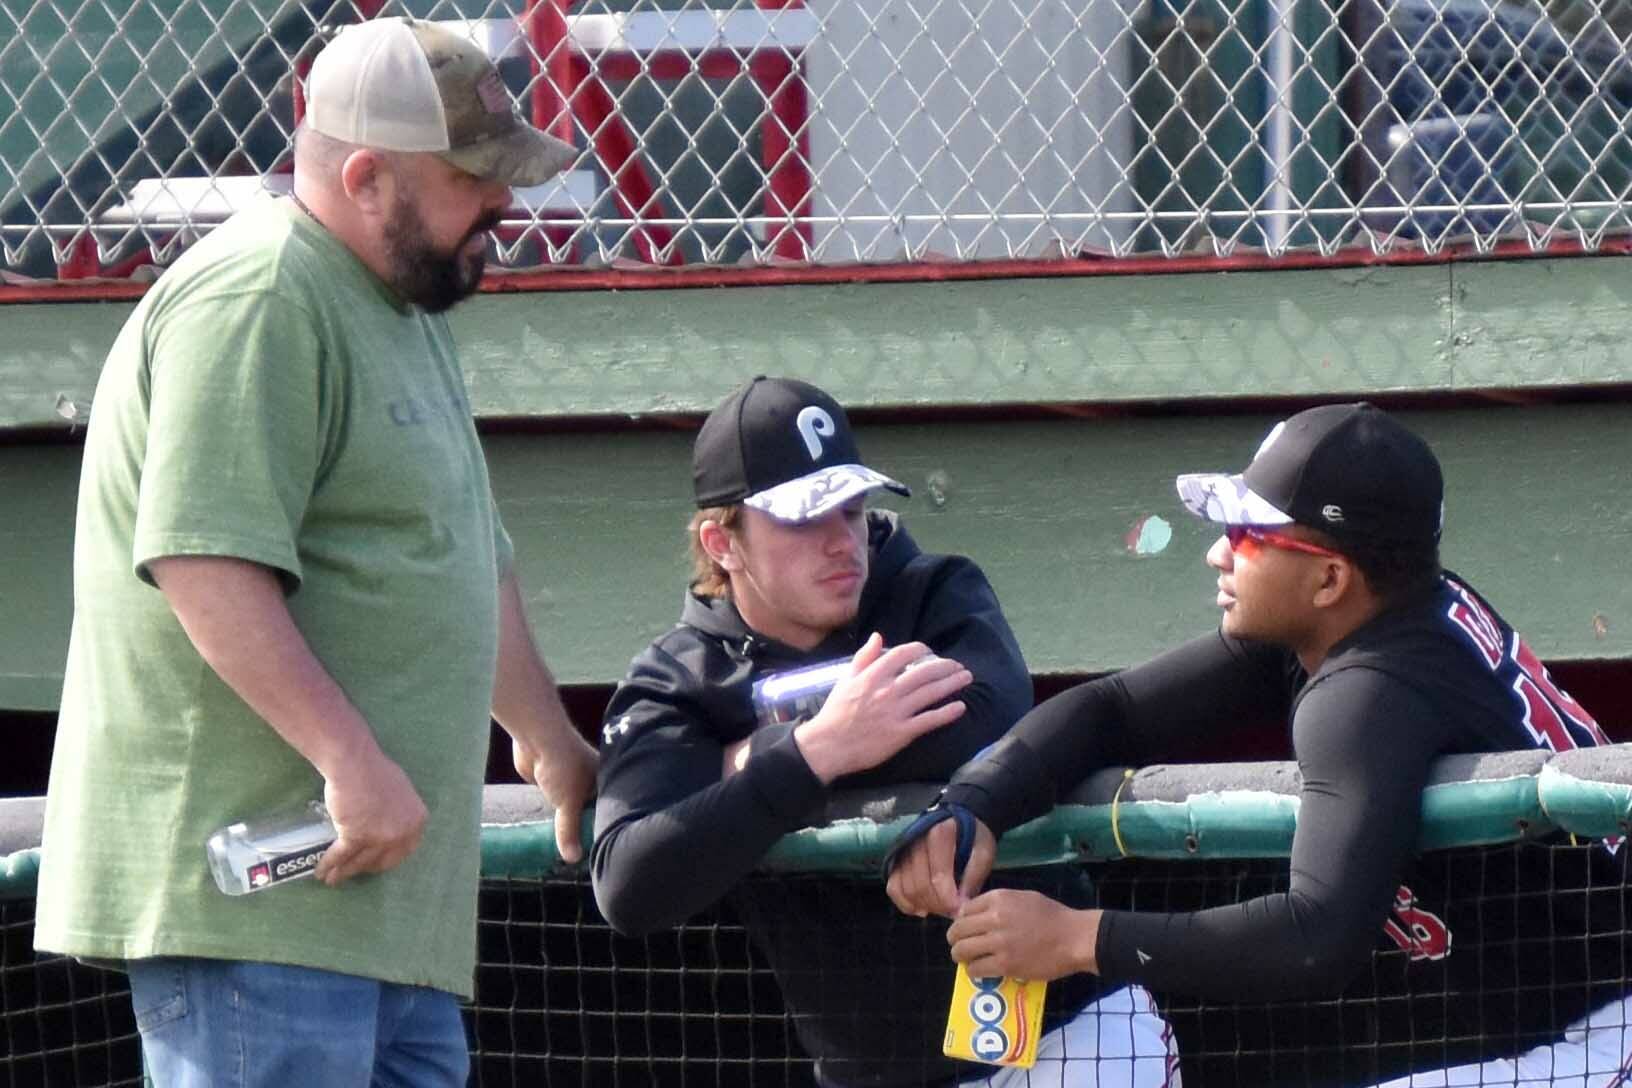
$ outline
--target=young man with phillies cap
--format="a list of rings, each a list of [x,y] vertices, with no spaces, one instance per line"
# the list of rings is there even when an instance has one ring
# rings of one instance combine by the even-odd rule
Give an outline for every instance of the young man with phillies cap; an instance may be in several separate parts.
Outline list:
[[[927,951],[939,937],[898,914],[876,887],[832,878],[789,886],[744,880],[781,836],[819,819],[831,789],[940,780],[1004,733],[1031,703],[1031,679],[985,574],[968,558],[922,553],[894,514],[866,508],[869,493],[908,489],[862,463],[845,412],[831,396],[804,382],[759,377],[731,394],[705,421],[694,447],[693,577],[678,624],[637,657],[606,711],[592,869],[597,904],[616,929],[636,935],[678,923],[723,899],[735,909],[776,974],[796,1029],[822,1085],[907,1085],[985,1081],[993,1068],[953,1062],[941,1054],[953,965]],[[1051,991],[1033,1084],[1155,1087],[1167,1081],[1170,1055],[1165,1028],[1142,991],[1082,979]],[[756,717],[755,683],[801,667],[837,661],[842,677],[821,705]],[[1080,875],[1058,867],[1016,877],[1080,906],[1093,901]],[[1026,1071],[1006,1070],[992,1084],[1025,1084]]]
[[[578,815],[592,792],[596,753],[576,734],[532,640],[444,311],[477,287],[486,235],[510,200],[510,185],[542,183],[572,159],[572,150],[519,120],[493,66],[472,43],[430,24],[387,18],[347,28],[315,59],[307,86],[309,112],[295,139],[294,198],[247,209],[188,251],[146,295],[122,330],[102,372],[87,438],[76,525],[75,616],[48,796],[36,945],[127,968],[147,1069],[157,1085],[464,1086],[470,1061],[457,999],[473,991],[479,820],[491,714],[515,737],[517,768],[555,804],[562,853],[576,855]],[[230,898],[213,885],[203,844],[214,830],[323,799],[339,834],[310,879]]]
[[[964,768],[897,846],[888,893],[905,912],[953,914],[952,955],[976,973],[1048,978],[1082,972],[1168,994],[1250,1002],[1343,994],[1376,1001],[1375,1044],[1346,1055],[1348,1085],[1395,1077],[1416,1086],[1528,1083],[1618,1085],[1632,1047],[1624,998],[1624,850],[1611,842],[1587,849],[1578,885],[1563,893],[1564,871],[1544,846],[1460,850],[1420,866],[1413,858],[1429,767],[1438,755],[1543,747],[1558,751],[1606,742],[1593,717],[1553,682],[1526,644],[1479,594],[1438,564],[1443,495],[1440,466],[1427,444],[1387,414],[1364,403],[1317,407],[1278,423],[1243,474],[1179,476],[1176,487],[1187,509],[1225,528],[1206,559],[1217,572],[1221,629],[1150,661],[1073,689],[1033,709],[990,754]],[[1089,773],[1107,765],[1154,763],[1188,734],[1263,720],[1269,714],[1288,716],[1302,783],[1288,891],[1190,913],[1073,910],[1033,893],[979,890],[993,859],[995,837],[1042,813]],[[950,869],[961,814],[974,816],[974,849],[959,888]]]

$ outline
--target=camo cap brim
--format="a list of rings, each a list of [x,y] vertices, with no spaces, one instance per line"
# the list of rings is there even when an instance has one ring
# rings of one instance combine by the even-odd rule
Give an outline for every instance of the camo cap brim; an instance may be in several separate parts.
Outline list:
[[[539,185],[560,173],[577,157],[574,147],[529,125],[518,113],[495,66],[475,43],[430,22],[408,21],[435,79],[441,101],[448,149],[437,153],[446,161],[477,176],[517,186]]]
[[[577,159],[579,152],[568,143],[521,123],[512,133],[437,154],[444,160],[476,176],[522,187],[541,184],[561,173]]]

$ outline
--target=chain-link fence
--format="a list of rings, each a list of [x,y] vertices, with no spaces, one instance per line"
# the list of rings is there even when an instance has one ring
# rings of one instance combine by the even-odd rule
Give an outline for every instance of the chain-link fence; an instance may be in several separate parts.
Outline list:
[[[479,41],[497,61],[522,110],[583,150],[576,167],[551,184],[520,192],[496,244],[501,265],[878,263],[1303,251],[1402,254],[1459,245],[1600,246],[1608,235],[1631,231],[1632,0],[736,0],[715,6],[683,0],[0,0],[0,225],[6,273],[46,277],[126,274],[159,263],[237,208],[287,187],[289,137],[302,109],[298,82],[325,31],[366,16],[401,13],[445,21]]]

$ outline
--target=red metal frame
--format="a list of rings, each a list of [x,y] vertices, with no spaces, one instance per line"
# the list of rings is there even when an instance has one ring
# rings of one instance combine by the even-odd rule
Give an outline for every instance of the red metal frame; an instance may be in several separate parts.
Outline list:
[[[662,217],[663,197],[639,154],[638,142],[619,116],[605,80],[631,81],[643,75],[673,82],[696,73],[708,78],[730,79],[746,70],[768,102],[767,114],[762,122],[762,164],[767,181],[763,214],[787,221],[766,231],[775,256],[794,261],[808,261],[813,234],[810,224],[812,179],[809,168],[808,99],[801,57],[778,49],[748,54],[732,49],[710,49],[694,54],[681,50],[664,50],[644,55],[606,50],[591,58],[572,49],[567,19],[568,0],[528,0],[522,17],[535,61],[532,113],[534,124],[570,141],[573,118],[586,133],[608,175],[618,207],[627,218]],[[643,261],[651,264],[680,265],[681,255],[673,249],[673,231],[663,224],[638,223],[634,242]],[[762,10],[802,9],[804,0],[755,0]]]
[[[109,265],[102,264],[92,230],[88,227],[74,241],[67,259],[57,266],[58,279],[71,280],[98,278],[128,278],[141,266],[152,263],[151,247],[143,246],[128,257]],[[313,58],[310,52],[304,49],[295,66],[291,97],[293,122],[297,127],[304,116],[306,106],[304,88]],[[388,0],[351,0],[361,19],[372,19],[384,8]],[[276,172],[287,172],[293,169],[291,160],[281,165]]]
[[[808,260],[813,239],[811,221],[813,181],[810,171],[809,102],[802,57],[779,52],[753,58],[749,70],[770,104],[770,115],[762,125],[762,158],[768,182],[764,210],[765,217],[787,219],[770,238],[775,256],[797,261]],[[756,6],[763,10],[803,9],[805,0],[756,0]]]
[[[682,265],[671,227],[642,220],[664,218],[664,200],[640,154],[638,142],[621,118],[605,80],[631,81],[644,74],[659,80],[678,81],[694,73],[713,79],[730,79],[746,71],[768,103],[761,130],[762,164],[766,180],[763,208],[771,252],[780,260],[808,262],[812,241],[809,103],[802,56],[777,49],[749,53],[727,48],[700,51],[666,50],[642,56],[629,52],[604,51],[591,58],[572,49],[567,20],[568,0],[526,0],[522,22],[533,60],[531,111],[533,124],[571,143],[575,119],[589,138],[606,172],[620,213],[636,222],[633,240],[641,260],[651,265]],[[67,259],[58,266],[58,278],[68,280],[127,276],[152,258],[147,246],[113,265],[103,266],[89,228],[74,241]],[[291,94],[293,121],[298,127],[306,108],[304,86],[313,58],[306,52],[296,63]],[[374,18],[386,5],[386,0],[352,0],[360,19]],[[755,0],[758,8],[771,11],[802,8],[805,0]],[[545,228],[554,242],[559,231]]]
[[[1444,247],[1435,254],[1407,246],[1381,256],[1360,245],[1329,255],[1295,251],[1275,258],[1256,252],[1225,258],[1207,256],[980,260],[960,262],[733,267],[573,269],[490,275],[481,287],[487,293],[621,289],[625,290],[902,282],[942,282],[986,279],[1188,274],[1227,271],[1289,271],[1341,267],[1433,265],[1457,262],[1632,255],[1632,237],[1606,237],[1594,251],[1569,238],[1537,250],[1521,239],[1502,242],[1482,252],[1473,243]],[[695,70],[709,77],[728,78],[747,68],[771,105],[762,139],[767,178],[766,216],[791,216],[793,229],[781,228],[775,237],[775,255],[805,261],[811,240],[810,191],[806,88],[797,60],[777,50],[746,57],[728,48],[692,55],[673,50],[648,56],[644,65],[657,78],[679,79]],[[635,218],[659,201],[626,126],[615,120],[615,103],[584,57],[575,57],[568,41],[566,11],[569,0],[528,0],[523,26],[546,75],[533,81],[533,123],[570,140],[575,118],[593,135],[625,213]],[[135,299],[145,293],[148,284],[125,280],[148,256],[146,251],[103,268],[88,230],[78,237],[58,273],[62,280],[109,277],[98,283],[0,284],[0,304]],[[599,57],[601,75],[627,80],[641,71],[641,57],[607,52]],[[649,264],[673,236],[659,224],[638,227],[636,245]],[[304,113],[303,80],[310,61],[301,61],[293,94],[296,122]],[[758,7],[771,10],[803,7],[803,0],[755,0]],[[377,13],[386,0],[354,0],[365,18]]]

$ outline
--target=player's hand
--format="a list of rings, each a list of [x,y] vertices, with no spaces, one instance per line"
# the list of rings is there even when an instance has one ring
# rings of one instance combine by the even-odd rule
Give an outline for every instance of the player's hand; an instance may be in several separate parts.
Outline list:
[[[1099,910],[1073,910],[1037,892],[1009,889],[989,891],[965,903],[946,934],[954,960],[965,965],[970,975],[977,978],[1003,976],[1035,980],[1050,980],[1080,971],[1097,972],[1096,943],[1100,917]]]
[[[538,786],[555,810],[554,825],[557,849],[564,862],[575,863],[582,859],[582,812],[595,793],[598,754],[576,731],[562,730],[557,742],[548,751],[538,751],[517,738],[512,741],[514,765],[522,779]]]
[[[852,659],[850,674],[837,683],[818,714],[794,730],[795,741],[810,768],[825,785],[844,775],[878,766],[919,736],[957,720],[967,709],[962,701],[945,701],[974,680],[969,670],[954,660],[937,657],[921,642],[906,643],[885,651],[881,635],[874,633]]]
[[[974,844],[960,884],[955,879],[956,822],[949,819],[935,825],[897,860],[886,884],[888,896],[903,913],[923,917],[931,913],[954,918],[964,903],[978,895],[992,869],[996,851],[996,839],[988,827],[977,819]]]
[[[323,800],[339,837],[318,862],[315,871],[316,878],[333,887],[359,874],[385,872],[397,866],[420,844],[429,812],[402,768],[376,748],[370,755],[346,760],[341,769],[326,780]]]

